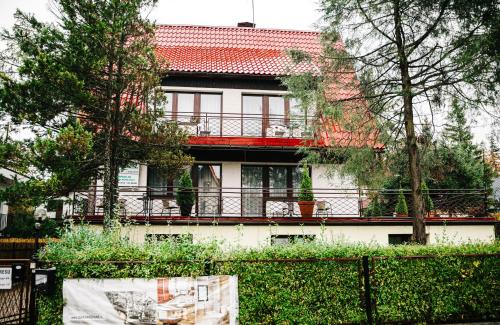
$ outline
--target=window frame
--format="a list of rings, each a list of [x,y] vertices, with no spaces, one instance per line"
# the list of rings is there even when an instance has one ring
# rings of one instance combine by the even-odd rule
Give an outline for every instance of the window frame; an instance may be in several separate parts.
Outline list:
[[[202,115],[201,110],[201,95],[220,95],[220,111],[217,113],[210,113],[213,114],[219,114],[221,134],[222,132],[222,124],[223,102],[223,92],[200,92],[188,91],[168,90],[164,90],[165,94],[172,93],[172,110],[171,114],[174,121],[178,121],[178,94],[193,94],[194,96],[192,118],[193,122],[199,123]]]

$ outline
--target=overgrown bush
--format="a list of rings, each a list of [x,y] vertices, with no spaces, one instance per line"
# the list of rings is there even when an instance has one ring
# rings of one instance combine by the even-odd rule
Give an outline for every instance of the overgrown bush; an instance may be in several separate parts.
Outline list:
[[[472,244],[460,246],[418,246],[372,247],[360,245],[347,246],[343,244],[318,241],[290,245],[268,246],[255,249],[240,249],[224,250],[215,242],[196,244],[183,240],[153,241],[140,245],[121,238],[117,232],[104,236],[83,228],[64,235],[62,241],[50,243],[40,257],[49,266],[56,266],[59,283],[59,295],[55,298],[40,297],[40,324],[61,324],[63,303],[60,290],[63,278],[105,278],[191,276],[207,274],[238,274],[239,306],[239,320],[241,324],[264,324],[287,323],[310,324],[359,323],[366,320],[363,302],[361,256],[376,256],[371,282],[374,287],[373,297],[376,301],[375,315],[381,322],[400,321],[463,319],[473,316],[488,319],[500,317],[498,298],[500,291],[500,271],[500,244]],[[315,262],[293,262],[289,259],[323,259]],[[429,256],[424,258],[405,258],[408,256]],[[324,258],[342,258],[345,260],[328,260]],[[474,255],[470,254],[498,254],[494,255]],[[106,261],[122,261],[110,263]]]

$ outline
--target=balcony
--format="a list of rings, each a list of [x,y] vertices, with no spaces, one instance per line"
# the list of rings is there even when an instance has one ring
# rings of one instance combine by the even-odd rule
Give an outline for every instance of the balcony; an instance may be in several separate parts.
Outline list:
[[[291,147],[300,146],[304,140],[313,139],[314,121],[312,118],[294,117],[279,115],[245,114],[229,113],[210,113],[188,114],[175,113],[164,115],[164,119],[175,122],[192,136],[189,142],[192,145],[233,145],[238,146],[242,145],[257,146],[289,146]]]
[[[141,222],[171,222],[182,221],[244,223],[275,222],[279,223],[364,222],[411,222],[409,215],[396,215],[394,211],[399,191],[391,190],[327,189],[314,189],[315,202],[312,216],[307,218],[301,216],[298,200],[298,189],[284,188],[195,188],[195,202],[189,217],[181,216],[179,208],[176,203],[174,195],[178,189],[171,187],[159,188],[129,187],[119,189],[119,215],[125,220]],[[428,220],[451,221],[479,220],[487,221],[485,210],[485,194],[483,190],[429,190],[434,207],[427,215]],[[66,215],[75,219],[81,219],[93,222],[101,222],[103,217],[102,188],[96,187],[86,191],[76,192],[66,206]],[[405,191],[406,202],[411,206],[409,191]],[[378,196],[378,209],[373,209],[375,196]]]

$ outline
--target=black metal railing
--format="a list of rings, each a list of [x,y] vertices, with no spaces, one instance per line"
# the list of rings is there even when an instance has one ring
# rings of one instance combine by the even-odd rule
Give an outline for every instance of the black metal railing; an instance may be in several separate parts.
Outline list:
[[[189,216],[204,217],[237,217],[260,218],[292,218],[301,216],[298,189],[286,188],[203,188],[193,188],[195,200]],[[313,189],[314,197],[313,209],[311,217],[316,218],[359,217],[407,217],[412,214],[411,207],[411,198],[409,190],[402,191],[409,210],[408,214],[397,212],[395,208],[398,201],[399,190],[337,189]],[[121,187],[117,207],[119,215],[127,217],[143,217],[147,216],[164,217],[181,216],[180,209],[174,197],[178,189],[171,187]],[[430,190],[426,202],[432,206],[425,209],[428,217],[478,217],[486,215],[486,198],[484,190]],[[78,217],[103,216],[103,187],[93,187],[85,191],[76,192],[66,205],[65,214]]]
[[[198,136],[229,137],[261,137],[284,138],[312,138],[314,126],[314,119],[301,116],[295,116],[252,114],[224,113],[175,113],[173,114],[165,114],[162,118],[166,120],[175,122],[179,125],[191,135]]]

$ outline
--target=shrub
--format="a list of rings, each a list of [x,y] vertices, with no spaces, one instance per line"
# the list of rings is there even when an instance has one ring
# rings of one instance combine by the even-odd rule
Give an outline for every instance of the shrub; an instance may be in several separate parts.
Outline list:
[[[430,196],[429,190],[425,181],[423,181],[421,186],[423,195],[424,204],[424,208],[426,212],[428,212],[434,210],[434,204],[432,199]]]
[[[62,241],[49,243],[40,257],[48,266],[56,266],[59,288],[57,297],[39,297],[40,309],[39,324],[61,324],[63,303],[61,295],[62,278],[117,278],[138,277],[149,278],[175,276],[197,276],[207,274],[233,274],[238,276],[239,306],[239,323],[244,324],[298,323],[305,324],[360,323],[366,321],[362,300],[363,284],[359,275],[361,255],[379,256],[372,261],[375,268],[371,280],[374,285],[373,298],[377,300],[376,313],[381,323],[423,320],[435,321],[453,319],[462,319],[472,316],[488,319],[500,316],[498,301],[500,270],[500,244],[472,244],[460,246],[409,246],[373,247],[358,245],[347,246],[319,241],[290,245],[270,246],[254,249],[222,250],[216,242],[192,244],[184,240],[153,241],[140,245],[121,238],[118,233],[102,235],[84,228],[64,235]],[[324,259],[313,262],[279,262],[272,259]],[[407,256],[428,256],[425,258],[404,258]],[[325,260],[324,258],[343,258],[343,260]],[[104,263],[107,261],[125,261],[122,263]],[[477,255],[473,254],[498,254],[494,255]]]
[[[181,177],[179,182],[179,186],[176,195],[176,200],[177,204],[180,208],[182,216],[189,216],[191,212],[192,207],[195,201],[195,196],[191,177],[188,171],[184,171]]]
[[[400,187],[399,191],[397,201],[395,208],[395,213],[399,215],[399,214],[404,215],[408,215],[408,208],[404,194],[402,189]]]
[[[379,197],[378,193],[377,195],[373,197],[366,210],[365,215],[365,216],[370,217],[379,216],[383,216],[382,207],[380,203]]]
[[[35,220],[32,215],[8,215],[12,220],[8,226],[3,230],[1,232],[3,236],[8,237],[26,238],[30,238],[35,236],[35,228],[34,230]],[[39,233],[40,237],[59,237],[60,225],[53,219],[45,218],[41,223],[41,227]]]
[[[312,182],[311,178],[309,174],[309,170],[307,166],[304,166],[303,169],[302,173],[302,177],[300,187],[300,191],[298,196],[298,200],[301,201],[314,201],[314,195],[312,189]]]

